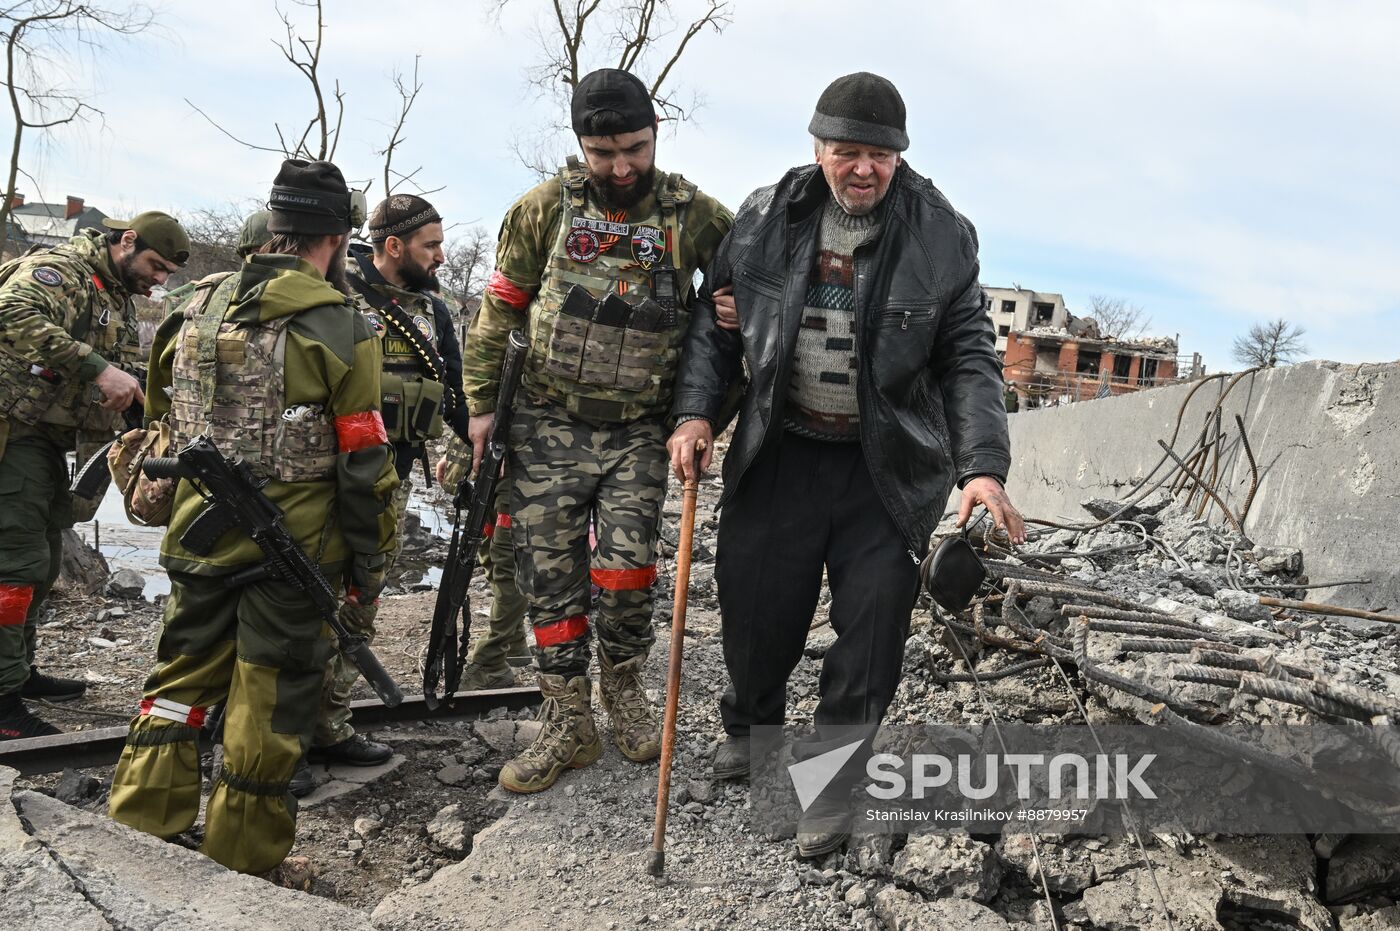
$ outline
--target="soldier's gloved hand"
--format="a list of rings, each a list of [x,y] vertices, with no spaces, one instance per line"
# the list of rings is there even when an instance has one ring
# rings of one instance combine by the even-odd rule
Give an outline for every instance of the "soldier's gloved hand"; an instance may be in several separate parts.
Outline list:
[[[352,561],[347,586],[346,600],[354,605],[366,606],[376,602],[385,585],[387,558],[385,554],[360,554],[356,553]]]

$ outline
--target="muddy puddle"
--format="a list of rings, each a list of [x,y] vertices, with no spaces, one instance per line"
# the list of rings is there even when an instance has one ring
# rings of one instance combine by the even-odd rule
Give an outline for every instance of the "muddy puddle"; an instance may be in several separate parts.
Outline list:
[[[110,487],[94,518],[73,528],[80,538],[100,551],[113,572],[126,568],[140,573],[146,579],[143,594],[147,601],[170,592],[169,580],[159,562],[159,546],[165,529],[143,527],[132,524],[126,518],[119,493]],[[406,590],[435,590],[441,578],[441,556],[451,532],[450,507],[432,499],[419,487],[415,487],[410,498],[410,517],[406,544],[390,582]]]

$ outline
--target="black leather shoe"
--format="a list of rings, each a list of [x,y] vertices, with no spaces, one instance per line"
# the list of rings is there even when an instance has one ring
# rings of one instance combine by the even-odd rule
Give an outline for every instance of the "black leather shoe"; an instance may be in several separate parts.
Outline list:
[[[814,859],[822,857],[838,849],[849,839],[853,814],[850,807],[849,796],[841,799],[831,799],[821,796],[801,816],[797,825],[796,846],[798,856],[805,859]]]
[[[750,738],[746,736],[737,736],[729,735],[717,750],[712,766],[712,775],[719,779],[747,781],[750,774]]]
[[[341,763],[358,766],[373,766],[386,762],[393,754],[393,748],[386,744],[373,741],[358,733],[346,740],[339,743],[323,747],[312,747],[309,754],[310,761],[322,763]]]
[[[302,798],[310,794],[316,788],[314,776],[306,760],[302,759],[292,777],[288,787],[290,794],[297,798]]]
[[[21,697],[28,699],[46,699],[52,701],[65,701],[81,698],[85,693],[87,684],[81,680],[50,676],[38,671],[37,666],[31,666],[30,674],[21,688]]]

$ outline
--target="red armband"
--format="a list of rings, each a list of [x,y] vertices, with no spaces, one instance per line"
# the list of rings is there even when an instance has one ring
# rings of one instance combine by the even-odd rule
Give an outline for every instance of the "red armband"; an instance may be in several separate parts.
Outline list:
[[[653,565],[629,569],[612,569],[592,568],[590,574],[592,583],[604,589],[614,591],[649,589],[655,582],[657,577],[657,568]]]
[[[335,424],[340,453],[349,453],[370,447],[387,443],[387,434],[380,411],[367,411],[360,413],[336,417]]]
[[[24,624],[34,595],[33,585],[0,583],[0,626],[18,626]]]
[[[486,292],[516,310],[523,310],[529,305],[532,296],[531,292],[521,288],[509,280],[499,270],[495,270],[490,277],[486,288]]]

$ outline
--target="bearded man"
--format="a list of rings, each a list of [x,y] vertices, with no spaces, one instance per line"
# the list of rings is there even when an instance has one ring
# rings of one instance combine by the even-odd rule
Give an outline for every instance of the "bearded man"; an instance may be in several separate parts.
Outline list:
[[[501,227],[496,266],[469,334],[464,371],[475,463],[490,432],[507,334],[514,328],[527,330],[530,346],[510,433],[511,521],[519,588],[528,601],[543,699],[539,738],[501,770],[500,784],[513,792],[537,792],[552,786],[564,769],[589,765],[603,752],[590,708],[590,580],[601,590],[595,605],[601,697],[620,752],[638,762],[660,754],[656,718],[643,690],[641,671],[651,644],[656,541],[666,485],[665,436],[680,345],[693,308],[695,272],[708,267],[732,221],[729,211],[678,175],[660,172],[655,165],[657,116],[643,82],[626,72],[607,68],[584,76],[573,94],[571,116],[585,164],[571,158],[558,175],[528,192],[511,207]],[[596,549],[589,548],[589,520],[596,522]]]
[[[186,233],[173,217],[151,210],[128,221],[104,219],[109,231],[83,230],[63,245],[35,251],[0,267],[0,740],[50,735],[59,729],[31,714],[22,699],[68,700],[84,695],[85,682],[41,674],[35,665],[36,619],[61,566],[61,532],[75,523],[66,456],[77,448],[109,441],[126,408],[145,399],[141,385],[128,370],[138,361],[140,346],[132,295],[148,295],[152,286],[162,285],[188,261],[190,243]]]

